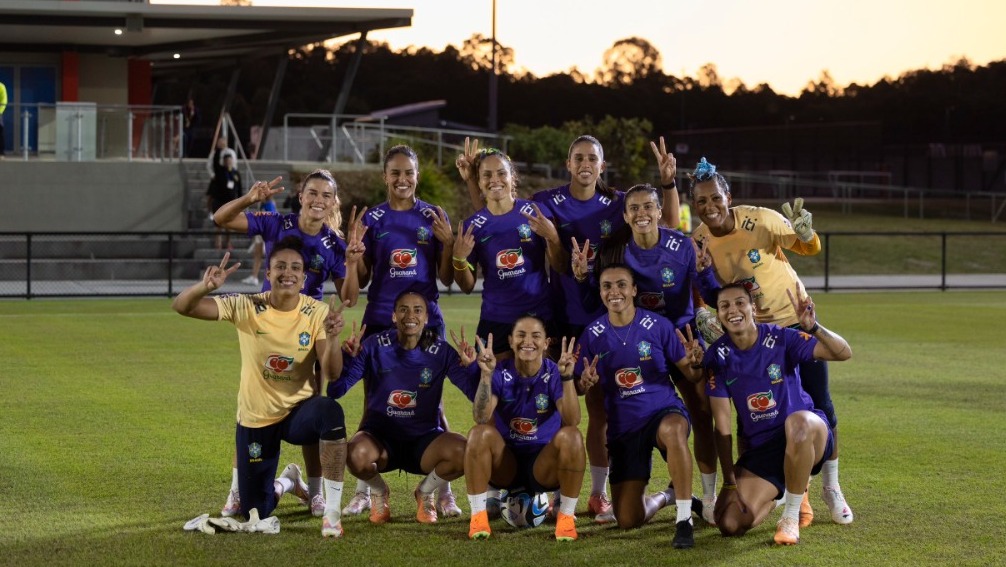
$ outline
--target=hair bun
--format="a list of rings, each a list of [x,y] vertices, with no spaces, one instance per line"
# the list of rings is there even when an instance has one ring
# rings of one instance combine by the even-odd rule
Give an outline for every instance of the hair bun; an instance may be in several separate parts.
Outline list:
[[[705,181],[713,178],[716,174],[716,166],[708,162],[706,158],[702,157],[694,170],[693,177],[698,181]]]

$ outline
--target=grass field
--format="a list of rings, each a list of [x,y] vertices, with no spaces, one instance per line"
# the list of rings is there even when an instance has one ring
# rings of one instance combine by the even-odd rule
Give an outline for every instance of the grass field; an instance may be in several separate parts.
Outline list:
[[[1006,293],[959,293],[818,294],[815,298],[823,323],[845,336],[855,349],[852,361],[831,364],[832,388],[841,421],[842,485],[857,518],[852,526],[830,524],[815,481],[811,495],[819,517],[796,548],[774,548],[770,543],[777,514],[741,539],[724,539],[714,528],[699,526],[693,551],[672,550],[673,509],[663,510],[651,524],[633,532],[594,526],[584,517],[577,523],[582,539],[569,545],[551,541],[551,527],[515,532],[497,520],[490,541],[467,541],[467,517],[422,527],[414,520],[415,504],[409,496],[419,477],[387,474],[392,490],[392,524],[374,528],[363,518],[346,519],[343,541],[322,541],[319,522],[288,496],[277,510],[283,526],[281,535],[220,534],[213,536],[182,532],[182,523],[203,512],[218,514],[230,482],[238,353],[234,332],[230,325],[185,319],[171,311],[167,299],[0,302],[0,359],[8,361],[0,376],[0,497],[0,565],[249,565],[254,564],[421,565],[652,565],[791,565],[938,564],[985,565],[1006,563],[1006,483],[1002,475],[1006,443],[1002,428],[1006,399],[1002,330],[1006,312]],[[443,300],[449,323],[474,328],[478,298],[454,296]],[[448,385],[447,414],[455,429],[465,431],[471,424],[470,405]],[[362,404],[358,387],[343,402],[351,431],[358,422]],[[658,456],[652,484],[664,486],[667,472]],[[300,449],[285,446],[282,462],[301,462]],[[453,484],[463,509],[467,509],[462,479]]]

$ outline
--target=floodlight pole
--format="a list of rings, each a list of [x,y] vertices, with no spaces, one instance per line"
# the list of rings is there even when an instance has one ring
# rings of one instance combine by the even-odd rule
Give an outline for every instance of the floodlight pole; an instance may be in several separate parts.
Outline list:
[[[498,83],[497,70],[497,60],[496,55],[497,51],[496,30],[496,0],[492,0],[492,46],[491,57],[492,65],[489,88],[489,108],[488,127],[491,133],[496,134],[498,125],[497,122],[497,107],[498,103],[497,98]]]

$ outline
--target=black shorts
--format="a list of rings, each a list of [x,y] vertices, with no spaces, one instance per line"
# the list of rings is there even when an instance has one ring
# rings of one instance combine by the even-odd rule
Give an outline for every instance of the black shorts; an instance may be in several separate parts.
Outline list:
[[[735,466],[744,469],[761,478],[773,484],[779,490],[776,499],[782,496],[786,486],[784,470],[785,455],[787,442],[785,431],[785,427],[780,427],[777,433],[767,441],[756,447],[748,447],[738,460]],[[831,457],[834,449],[834,438],[832,430],[829,426],[827,441],[823,456],[813,467],[811,471],[812,476],[819,474],[824,462]],[[813,412],[827,423],[821,411]]]
[[[607,443],[609,463],[609,483],[614,484],[632,480],[641,480],[648,481],[651,475],[653,448],[658,447],[657,440],[658,429],[665,416],[672,414],[680,414],[690,423],[688,412],[685,408],[669,407],[659,411],[647,421],[641,429],[624,434],[618,438]],[[666,451],[658,449],[662,457],[666,460]]]
[[[498,354],[512,350],[508,340],[513,328],[513,323],[507,323],[484,320],[480,320],[476,332],[478,336],[484,342],[486,341],[489,333],[493,333],[493,353]],[[547,337],[554,337],[558,336],[558,331],[556,323],[552,320],[548,320],[544,322]]]
[[[558,489],[558,486],[545,486],[539,483],[534,474],[534,466],[539,455],[544,446],[537,449],[528,449],[521,451],[516,451],[510,449],[514,456],[516,463],[516,468],[513,479],[508,484],[508,486],[494,486],[494,488],[501,489],[507,489],[509,492],[514,493],[523,490],[533,494],[544,492],[549,492]]]
[[[433,430],[428,433],[415,437],[407,437],[396,431],[373,422],[365,422],[361,424],[360,431],[364,431],[369,434],[382,446],[388,455],[387,465],[378,472],[401,470],[413,474],[422,475],[428,472],[421,469],[421,463],[422,457],[429,445],[445,431]]]

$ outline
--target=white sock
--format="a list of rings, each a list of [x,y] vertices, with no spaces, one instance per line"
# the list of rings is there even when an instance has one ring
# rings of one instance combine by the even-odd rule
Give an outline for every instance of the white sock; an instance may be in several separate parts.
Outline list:
[[[452,494],[452,490],[450,482],[445,482],[440,488],[440,494],[443,495],[448,494]]]
[[[385,491],[384,489],[386,485],[385,484],[380,474],[376,474],[375,476],[370,479],[371,480],[366,481],[373,495],[383,496]]]
[[[364,480],[357,479],[357,483],[355,493],[361,493],[369,495],[370,489],[369,485]]]
[[[781,506],[785,505],[785,499],[784,497],[780,497],[779,499],[774,500],[774,509],[776,509]]]
[[[479,494],[468,495],[469,505],[470,503],[471,515],[473,516],[480,512],[486,511],[487,493],[484,492]]]
[[[692,513],[691,508],[692,502],[691,498],[684,500],[675,500],[676,509],[676,522],[687,521],[691,522],[691,515]]]
[[[427,494],[431,493],[446,482],[438,476],[434,470],[429,473],[420,483],[417,490],[421,493]]]
[[[575,515],[576,505],[577,507],[578,497],[568,497],[560,494],[559,513],[571,516]]]
[[[601,467],[590,465],[591,487],[591,494],[599,494],[606,493],[606,486],[608,477],[609,469],[608,467]]]
[[[790,493],[788,490],[784,492],[783,500],[785,504],[782,516],[785,518],[789,518],[798,521],[799,519],[799,511],[803,496],[803,492],[797,493]]]
[[[289,492],[293,489],[294,485],[292,480],[288,478],[283,477],[275,478],[274,484],[277,489],[277,495],[280,496]]]
[[[344,482],[324,479],[323,483],[325,491],[326,504],[325,507],[325,515],[334,520],[341,518],[341,513],[342,505],[341,505]]]
[[[825,460],[821,469],[823,485],[823,489],[828,489],[839,490],[839,476],[838,459],[833,460]]]
[[[500,490],[495,488],[490,487],[486,494],[488,499],[489,498],[494,498],[498,500],[500,499]]]
[[[238,477],[238,470],[235,466],[232,470],[232,479],[230,491],[236,492],[239,490]]]
[[[716,493],[717,473],[700,473],[703,496],[703,499],[714,497]]]
[[[308,477],[308,494],[313,498],[317,495],[321,495],[321,477]]]

